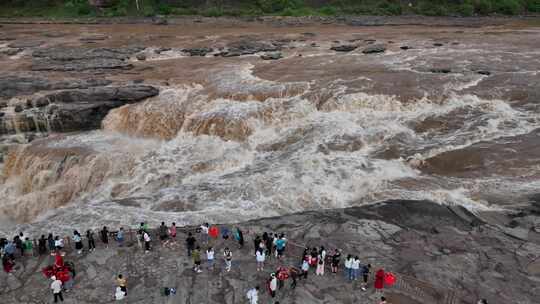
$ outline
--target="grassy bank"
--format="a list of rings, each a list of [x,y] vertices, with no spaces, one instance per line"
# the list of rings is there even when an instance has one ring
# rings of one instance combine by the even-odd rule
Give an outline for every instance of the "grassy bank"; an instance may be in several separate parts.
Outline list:
[[[251,16],[270,15],[293,16],[328,16],[351,15],[402,15],[413,14],[433,16],[452,16],[497,15],[514,15],[540,12],[540,0],[137,0],[109,0],[109,6],[97,8],[90,5],[88,0],[4,0],[0,5],[0,17],[47,17],[54,18],[87,17],[145,16],[166,15],[199,15],[212,17],[225,16]]]

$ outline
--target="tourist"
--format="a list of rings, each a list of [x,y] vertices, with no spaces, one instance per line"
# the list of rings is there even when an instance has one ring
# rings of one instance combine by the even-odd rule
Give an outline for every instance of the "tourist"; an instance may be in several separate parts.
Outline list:
[[[358,278],[359,273],[360,269],[360,261],[358,256],[354,256],[356,257],[352,260],[351,266],[352,276],[352,280],[355,280],[355,282]]]
[[[104,244],[107,249],[108,247],[108,236],[109,232],[106,226],[104,226],[100,233],[101,237],[101,240],[103,244]]]
[[[230,272],[232,265],[232,253],[228,247],[227,246],[224,250],[224,256],[226,267],[226,271],[229,272]]]
[[[352,267],[353,259],[351,255],[347,255],[344,265],[345,269],[345,274],[348,280],[351,281],[352,279]]]
[[[164,222],[163,221],[159,227],[159,237],[161,241],[162,245],[167,244],[168,234],[168,229]]]
[[[127,295],[127,281],[123,276],[122,274],[119,274],[116,279],[117,287],[119,287],[124,294],[126,297]]]
[[[253,241],[254,243],[254,254],[256,255],[259,249],[259,247],[262,241],[259,235],[256,235]]]
[[[319,252],[320,257],[325,261],[326,261],[327,252],[326,251],[324,247],[325,246],[321,246]]]
[[[149,232],[144,231],[143,234],[143,238],[145,246],[145,253],[148,253],[150,250],[150,245],[151,239],[148,233]]]
[[[276,258],[277,258],[278,254],[276,246],[276,243],[278,239],[278,235],[276,232],[271,239],[272,239],[272,251],[273,251]]]
[[[88,246],[89,252],[93,252],[94,251],[96,247],[95,245],[94,234],[92,230],[90,228],[88,231],[87,229],[86,238],[87,236]]]
[[[208,244],[209,237],[209,223],[204,223],[204,224],[200,226],[202,236],[202,240],[204,244]]]
[[[307,279],[310,266],[307,259],[305,260],[304,260],[301,267],[302,271],[302,276],[303,274],[304,279]]]
[[[362,287],[360,288],[364,291],[367,291],[367,288],[368,278],[371,271],[371,264],[366,264],[368,265],[363,265],[361,271],[363,278]]]
[[[246,295],[249,301],[249,304],[257,304],[258,300],[258,296],[259,286],[257,286],[254,288],[249,290]]]
[[[124,235],[124,231],[123,227],[120,227],[118,232],[117,233],[116,238],[119,247],[123,247],[125,237]]]
[[[41,237],[38,241],[38,254],[41,255],[46,254],[47,250],[47,238],[46,240],[45,235],[41,235]]]
[[[174,243],[176,240],[177,232],[177,228],[175,223],[174,221],[168,231],[172,242]]]
[[[316,275],[321,276],[325,275],[324,274],[325,263],[323,257],[320,255],[319,254],[316,270]]]
[[[191,253],[195,247],[196,241],[196,240],[193,236],[191,232],[189,232],[186,240],[187,252],[188,256],[191,256]]]
[[[63,249],[64,245],[63,239],[62,239],[58,236],[56,236],[55,239],[55,247],[57,251],[59,251]]]
[[[383,296],[381,296],[380,300],[382,300],[378,303],[381,304],[388,304],[385,297]]]
[[[261,241],[264,245],[266,249],[266,256],[271,257],[271,251],[273,243],[273,242],[270,238],[268,233],[266,232],[264,232],[262,236],[262,239],[259,239],[259,244],[258,242],[255,248],[255,251],[257,251],[260,246]],[[258,236],[257,237],[258,239]]]
[[[52,233],[49,233],[47,240],[48,248],[51,253],[55,251],[56,249],[55,245],[55,241]]]
[[[16,245],[12,241],[8,241],[6,245],[4,247],[4,255],[9,257],[12,260],[16,259],[15,258]]]
[[[214,269],[214,259],[215,253],[212,247],[209,247],[206,251],[207,259],[208,263],[208,267],[210,270],[210,268]]]
[[[192,252],[192,254],[194,265],[194,271],[198,273],[201,273],[202,271],[200,268],[201,263],[200,248],[198,245]]]
[[[335,249],[333,256],[332,254],[331,267],[331,271],[333,274],[337,274],[339,266],[341,254],[339,250],[340,249]]]
[[[62,303],[64,300],[62,294],[62,282],[59,280],[54,276],[51,277],[52,281],[50,288],[52,289],[54,298],[54,302],[57,303],[59,298]]]
[[[318,249],[315,247],[311,249],[310,256],[310,260],[309,258],[310,267],[317,267],[318,257],[319,256]]]
[[[260,249],[258,251],[257,249],[256,255],[257,271],[263,271],[264,269],[264,264],[266,256],[266,254],[264,250]]]
[[[13,269],[15,265],[14,261],[13,260],[8,254],[4,254],[2,257],[2,265],[5,272],[11,275],[14,270]]]
[[[81,254],[83,249],[83,246],[82,239],[80,234],[76,229],[73,234],[73,239],[75,243],[75,249],[76,249],[78,254]]]
[[[24,248],[23,239],[19,238],[21,237],[17,235],[18,236],[15,236],[13,241],[15,245],[16,249],[20,250],[21,256],[24,256]]]
[[[144,227],[144,223],[140,223],[139,229],[137,231],[137,239],[138,247],[141,249],[143,249],[144,239],[143,235],[145,231]]]
[[[33,242],[27,237],[26,236],[24,243],[23,242],[23,247],[25,255],[33,256]]]
[[[286,247],[287,240],[284,236],[284,234],[281,234],[277,240],[275,241],[277,256],[277,258],[280,258],[284,256],[284,252]]]
[[[382,292],[382,290],[384,287],[384,279],[385,273],[383,269],[380,269],[376,272],[374,286],[377,292]]]
[[[240,250],[241,249],[242,249],[244,245],[244,239],[242,230],[239,229],[241,228],[236,227],[235,237],[238,242]]]
[[[291,267],[289,270],[289,274],[292,281],[291,284],[291,289],[295,289],[297,284],[297,280],[301,275],[301,271],[298,269],[294,267]]]
[[[71,268],[72,267],[68,267],[69,277],[67,281],[63,284],[63,291],[67,293],[68,292],[72,289],[73,289],[74,285],[74,277],[75,273],[74,272]]]
[[[275,273],[272,273],[271,276],[269,283],[269,289],[271,297],[274,298],[276,294],[277,287],[278,281]]]
[[[476,303],[479,304],[488,304],[487,300],[485,299],[481,299]]]
[[[285,267],[278,267],[277,271],[276,272],[276,276],[278,280],[278,289],[280,289],[280,290],[284,287],[284,283],[289,277],[289,273],[287,268]]]
[[[225,226],[226,227],[222,227],[221,231],[222,237],[224,240],[228,240],[229,238],[229,229]]]

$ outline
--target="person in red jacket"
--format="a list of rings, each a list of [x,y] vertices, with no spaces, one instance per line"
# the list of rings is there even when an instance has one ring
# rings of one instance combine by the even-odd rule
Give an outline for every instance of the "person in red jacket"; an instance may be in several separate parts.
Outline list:
[[[385,273],[383,269],[380,269],[376,272],[374,286],[377,292],[378,291],[382,291],[382,290],[384,287],[384,279]]]

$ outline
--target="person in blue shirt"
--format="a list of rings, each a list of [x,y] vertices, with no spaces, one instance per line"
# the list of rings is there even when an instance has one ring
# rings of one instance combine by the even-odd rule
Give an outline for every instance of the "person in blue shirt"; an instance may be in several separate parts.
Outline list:
[[[287,240],[284,236],[284,234],[281,234],[277,240],[276,243],[277,257],[279,258],[283,257],[287,242]]]

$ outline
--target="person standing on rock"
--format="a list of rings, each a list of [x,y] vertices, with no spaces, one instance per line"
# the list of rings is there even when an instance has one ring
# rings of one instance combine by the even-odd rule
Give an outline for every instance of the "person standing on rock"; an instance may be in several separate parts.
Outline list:
[[[123,291],[125,296],[127,296],[127,280],[122,276],[124,275],[120,274],[117,277],[116,282],[118,287],[120,287],[121,291]]]
[[[144,231],[143,234],[143,238],[145,246],[145,251],[147,254],[150,250],[150,245],[151,239],[148,233],[149,232]]]
[[[2,265],[5,272],[11,275],[13,271],[15,264],[13,260],[8,254],[4,254],[2,257]]]
[[[163,221],[159,227],[159,235],[161,242],[162,245],[166,245],[167,244],[168,234],[168,229],[164,222]]]
[[[86,238],[87,236],[88,246],[89,252],[93,252],[94,251],[96,247],[95,245],[94,234],[92,230],[90,228],[88,231],[87,229]]]
[[[108,234],[109,234],[108,230],[106,226],[104,226],[100,233],[101,235],[101,240],[103,244],[104,244],[107,249],[108,247]]]
[[[38,253],[39,255],[43,255],[46,254],[47,250],[46,243],[47,245],[47,238],[46,240],[45,235],[41,235],[41,237],[38,242]]]
[[[325,263],[324,260],[321,255],[319,255],[316,269],[316,275],[319,276],[323,276],[324,274]]]
[[[56,236],[55,239],[55,247],[57,251],[61,251],[64,247],[64,244],[63,239],[62,239],[58,236]]]
[[[345,269],[345,275],[350,282],[352,279],[352,265],[353,259],[351,255],[347,255],[344,265]]]
[[[48,238],[47,236],[47,241],[49,252],[52,253],[56,250],[55,243],[55,241],[52,233],[49,233]]]
[[[278,284],[277,280],[276,275],[275,273],[272,273],[271,276],[269,283],[269,289],[271,297],[273,298],[276,296],[276,292]]]
[[[306,279],[308,278],[308,274],[310,266],[308,261],[306,258],[302,263],[301,270],[302,268],[302,274],[305,280]]]
[[[260,244],[262,241],[259,235],[256,235],[253,241],[254,245],[254,255],[256,255],[259,249]]]
[[[198,246],[193,250],[192,254],[194,265],[194,271],[198,273],[201,273],[202,271],[200,268],[201,262],[201,258],[200,247]]]
[[[260,250],[257,250],[256,255],[257,271],[263,271],[264,269],[264,264],[266,256],[266,252],[262,249],[258,249]]]
[[[289,270],[289,274],[292,281],[291,284],[291,289],[295,289],[297,285],[297,278],[298,280],[301,274],[301,271],[298,269],[294,267],[291,267]]]
[[[244,245],[244,239],[242,230],[240,228],[236,227],[235,237],[238,242],[239,246],[239,249],[242,249]]]
[[[192,253],[192,252],[195,248],[196,240],[193,236],[191,232],[189,232],[186,240],[186,244],[188,257],[190,257]]]
[[[249,290],[246,295],[249,301],[249,304],[257,304],[258,302],[258,296],[259,286],[257,286],[254,288]]]
[[[62,282],[55,277],[57,276],[52,276],[51,278],[53,282],[52,282],[50,287],[52,290],[54,298],[54,303],[57,303],[59,298],[62,303],[64,301],[62,293]]]
[[[377,292],[382,292],[382,290],[384,287],[384,279],[385,273],[383,269],[379,269],[376,273],[375,277],[374,288],[375,288]]]
[[[371,264],[367,264],[362,266],[361,271],[363,279],[362,285],[361,289],[364,291],[367,291],[367,286],[369,275],[371,271]]]
[[[209,223],[204,223],[204,224],[200,226],[202,237],[202,241],[204,244],[208,244],[209,238]]]
[[[173,243],[175,243],[177,234],[177,228],[175,223],[174,221],[168,231],[171,239],[172,244]]]
[[[352,280],[355,280],[355,282],[358,278],[359,273],[360,269],[360,261],[358,256],[355,256],[355,257],[352,262],[351,266],[352,270]]]
[[[285,234],[281,234],[277,240],[275,241],[277,256],[278,259],[282,258],[284,255],[285,247],[286,249],[287,240],[284,235]]]
[[[73,234],[73,239],[75,243],[75,249],[76,249],[78,254],[81,254],[83,249],[83,247],[82,238],[80,234],[76,229]]]
[[[226,271],[229,273],[232,267],[232,253],[228,247],[227,246],[224,250],[224,256],[226,267]]]
[[[334,275],[337,274],[339,266],[341,254],[339,249],[335,249],[335,250],[332,256],[331,265],[331,271]]]
[[[117,233],[116,238],[119,247],[123,247],[125,237],[124,235],[124,231],[123,227],[120,227],[118,232]]]
[[[19,250],[21,254],[21,257],[25,256],[24,255],[24,248],[23,239],[19,238],[21,237],[17,235],[17,236],[14,237],[13,242],[15,245],[16,249],[20,249]]]
[[[208,264],[208,268],[214,269],[215,268],[214,263],[214,259],[215,253],[213,248],[211,247],[209,247],[206,251],[207,258]]]

